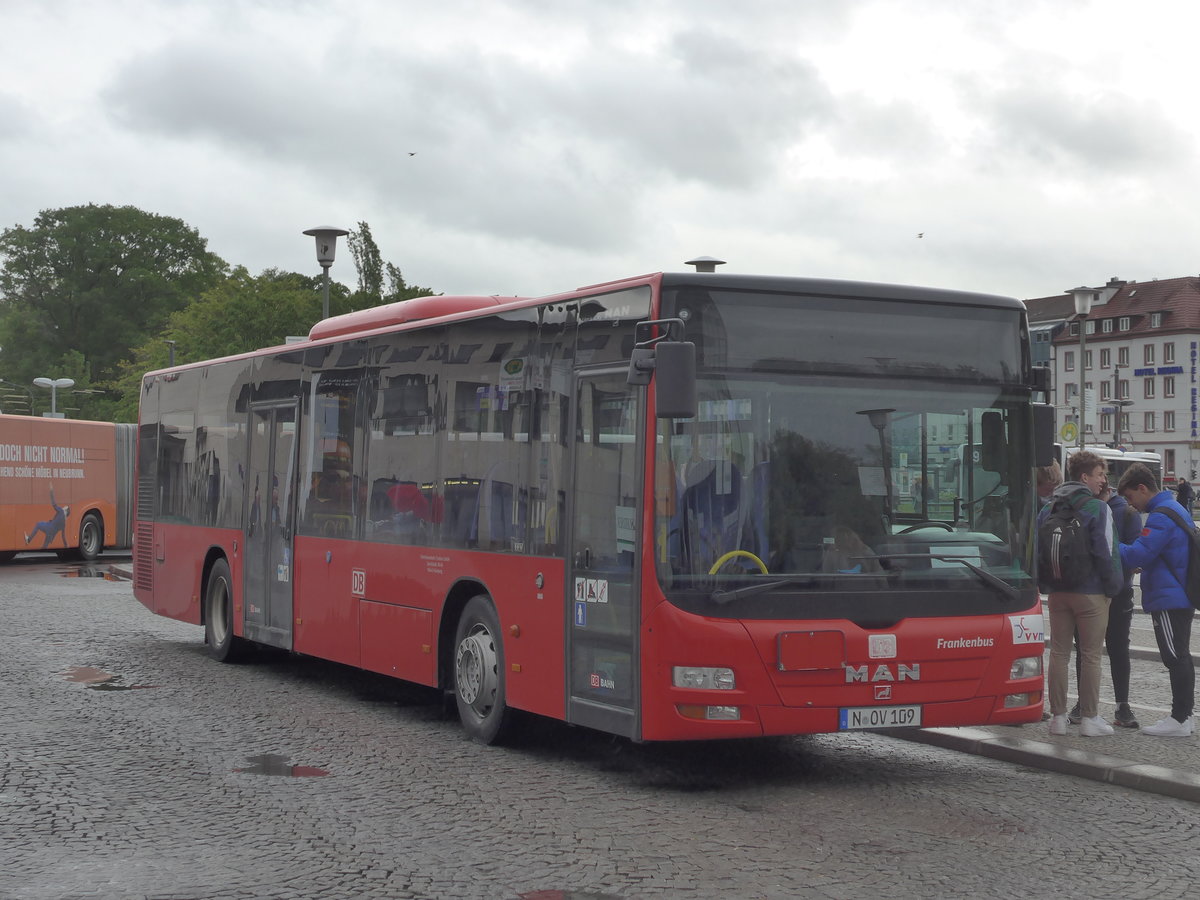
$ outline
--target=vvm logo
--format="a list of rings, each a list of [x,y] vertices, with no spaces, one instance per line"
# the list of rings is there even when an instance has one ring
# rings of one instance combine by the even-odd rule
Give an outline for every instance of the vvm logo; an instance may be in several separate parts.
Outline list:
[[[1042,614],[1033,614],[1022,616],[1009,616],[1012,633],[1013,644],[1043,644],[1045,639],[1044,620]]]

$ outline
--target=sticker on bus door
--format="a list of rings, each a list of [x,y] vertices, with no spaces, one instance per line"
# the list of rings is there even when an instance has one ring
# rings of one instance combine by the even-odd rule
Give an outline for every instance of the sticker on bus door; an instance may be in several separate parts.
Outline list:
[[[575,602],[598,603],[608,603],[608,597],[609,583],[607,579],[597,579],[575,578]]]

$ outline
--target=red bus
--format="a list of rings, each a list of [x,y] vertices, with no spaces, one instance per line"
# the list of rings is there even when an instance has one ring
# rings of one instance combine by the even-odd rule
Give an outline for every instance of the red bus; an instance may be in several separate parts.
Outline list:
[[[1041,717],[1043,626],[1033,572],[1033,466],[1051,459],[1052,409],[1031,399],[1047,382],[1030,361],[1024,305],[1005,297],[862,283],[693,272],[651,274],[541,298],[430,296],[323,320],[301,342],[145,375],[140,413],[134,558],[135,596],[155,613],[203,625],[210,654],[227,661],[255,644],[279,647],[442,689],[455,695],[463,725],[477,741],[497,741],[518,709],[642,741],[744,737],[887,727],[1032,722]],[[915,484],[933,484],[962,444],[978,444],[988,486],[931,501]]]
[[[105,548],[122,549],[131,545],[135,425],[67,419],[0,414],[0,562],[7,562],[23,551],[55,551],[60,558],[95,559]]]

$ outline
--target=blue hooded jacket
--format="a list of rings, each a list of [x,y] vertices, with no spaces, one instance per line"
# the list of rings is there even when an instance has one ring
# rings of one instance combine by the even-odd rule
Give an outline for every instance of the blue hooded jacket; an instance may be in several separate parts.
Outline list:
[[[1073,590],[1080,593],[1099,594],[1110,597],[1119,593],[1123,586],[1123,573],[1112,513],[1108,505],[1093,494],[1090,488],[1080,482],[1074,481],[1060,484],[1038,514],[1037,523],[1039,528],[1049,515],[1054,501],[1060,498],[1071,498],[1085,493],[1087,498],[1079,508],[1079,514],[1089,531],[1091,553],[1094,563],[1092,575]],[[1049,588],[1039,584],[1039,589],[1044,593],[1049,593]]]
[[[1186,522],[1191,518],[1186,510],[1175,500],[1170,491],[1163,490],[1150,499],[1147,509],[1148,514],[1140,536],[1131,544],[1121,544],[1120,551],[1122,562],[1129,569],[1141,568],[1142,607],[1149,612],[1161,610],[1187,608],[1191,606],[1182,584],[1187,569],[1188,551],[1188,537],[1172,519],[1160,510],[1165,507],[1173,508]]]
[[[1122,544],[1133,544],[1140,536],[1143,525],[1141,514],[1121,495],[1114,493],[1107,502],[1112,512],[1118,541]],[[1133,567],[1125,567],[1124,572],[1124,585],[1122,593],[1132,591]],[[1128,608],[1133,609],[1131,604]]]

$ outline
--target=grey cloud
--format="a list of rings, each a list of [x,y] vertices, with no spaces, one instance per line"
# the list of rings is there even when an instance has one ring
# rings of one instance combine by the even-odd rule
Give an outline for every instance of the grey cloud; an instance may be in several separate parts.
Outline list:
[[[1093,172],[1136,173],[1179,160],[1189,153],[1187,137],[1156,106],[1110,90],[1085,96],[1028,84],[987,93],[974,87],[968,93],[974,109],[986,126],[987,152],[1002,158],[1016,154],[1046,166],[1067,169],[1082,167]]]
[[[31,135],[35,125],[35,118],[31,110],[20,99],[4,93],[0,93],[0,142],[5,142]]]

